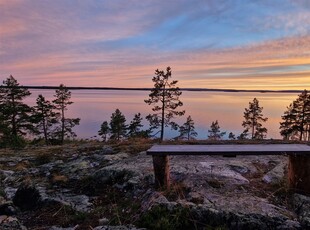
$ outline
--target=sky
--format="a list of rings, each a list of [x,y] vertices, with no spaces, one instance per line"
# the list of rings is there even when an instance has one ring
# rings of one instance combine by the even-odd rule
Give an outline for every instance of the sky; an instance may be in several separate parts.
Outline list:
[[[137,0],[0,0],[0,75],[3,80],[12,74],[22,85],[58,85],[62,83],[68,86],[124,87],[152,87],[152,78],[156,69],[165,69],[169,65],[172,69],[172,78],[178,81],[179,87],[234,89],[298,90],[309,89],[310,83],[310,1],[305,0]]]

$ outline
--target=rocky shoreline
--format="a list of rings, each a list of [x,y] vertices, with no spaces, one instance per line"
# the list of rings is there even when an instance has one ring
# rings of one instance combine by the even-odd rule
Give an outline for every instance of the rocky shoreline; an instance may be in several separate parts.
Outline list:
[[[226,158],[215,156],[179,156],[171,157],[171,175],[173,183],[171,191],[155,191],[152,160],[144,151],[126,151],[118,146],[101,144],[95,146],[90,143],[77,146],[65,146],[53,149],[45,147],[12,152],[3,150],[0,154],[0,229],[117,229],[310,229],[310,197],[289,191],[286,186],[287,160],[286,156],[239,156],[235,158]],[[126,150],[131,149],[126,146]]]

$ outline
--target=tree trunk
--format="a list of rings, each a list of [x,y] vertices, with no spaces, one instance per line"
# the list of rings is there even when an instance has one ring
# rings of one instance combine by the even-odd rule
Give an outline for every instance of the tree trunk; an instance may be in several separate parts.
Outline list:
[[[305,118],[305,105],[303,105],[302,116],[300,127],[300,136],[299,140],[302,141],[303,136],[304,132],[304,128]]]
[[[255,118],[254,117],[252,118],[252,138],[251,139],[254,139],[254,131],[255,131],[255,125],[254,125]],[[254,115],[253,115],[254,116]]]
[[[47,129],[46,121],[44,117],[43,122],[43,129],[45,141],[45,144],[48,145]]]
[[[62,117],[61,121],[62,123],[61,138],[61,144],[65,143],[64,142],[64,139],[65,125],[64,108],[64,106],[62,106]]]
[[[164,135],[164,124],[165,108],[165,88],[164,86],[163,93],[162,107],[162,111],[161,126],[161,141],[163,141]]]
[[[17,135],[16,119],[16,115],[14,113],[12,116],[12,136],[16,137]]]
[[[13,108],[12,121],[11,119],[12,123],[12,135],[15,137],[17,137],[17,130],[16,117],[17,113],[16,115],[15,101],[13,96],[12,99],[12,104]]]

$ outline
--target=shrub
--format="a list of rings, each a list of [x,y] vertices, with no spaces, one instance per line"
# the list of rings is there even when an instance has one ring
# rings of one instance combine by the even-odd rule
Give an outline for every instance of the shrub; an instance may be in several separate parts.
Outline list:
[[[182,208],[182,207],[172,210],[168,210],[168,208],[167,207],[159,206],[155,206],[149,211],[142,215],[139,221],[138,220],[138,225],[139,227],[143,227],[148,229],[159,230],[163,229],[168,230],[172,230],[177,229],[182,230],[195,229],[195,224],[190,215],[190,209],[188,208]]]

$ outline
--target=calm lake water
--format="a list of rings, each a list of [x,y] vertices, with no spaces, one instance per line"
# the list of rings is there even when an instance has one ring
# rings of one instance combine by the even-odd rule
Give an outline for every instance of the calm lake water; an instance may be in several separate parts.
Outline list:
[[[218,120],[222,131],[232,132],[238,135],[243,131],[242,123],[243,119],[243,113],[249,102],[255,97],[259,100],[260,104],[263,108],[263,114],[269,118],[265,125],[268,130],[267,138],[279,139],[281,137],[279,133],[279,123],[286,108],[293,100],[297,98],[297,94],[273,93],[242,93],[212,92],[192,92],[184,91],[181,98],[184,104],[183,108],[186,112],[185,116],[175,120],[180,124],[184,124],[187,116],[191,115],[195,123],[196,130],[198,134],[197,139],[206,139],[208,135],[208,130],[212,121]],[[101,124],[105,120],[110,121],[111,114],[118,108],[126,117],[128,124],[132,119],[134,114],[140,112],[144,117],[152,112],[150,106],[143,102],[148,98],[149,91],[124,91],[82,90],[72,90],[72,100],[74,104],[70,105],[66,115],[69,117],[77,117],[81,118],[80,125],[74,128],[78,138],[90,138],[96,136]],[[41,94],[50,100],[53,100],[54,90],[31,90],[32,94],[26,101],[29,105],[34,105],[38,94]],[[169,130],[171,129],[166,127],[165,134],[165,138],[168,139],[177,136],[178,132]],[[149,125],[145,119],[143,125]]]

